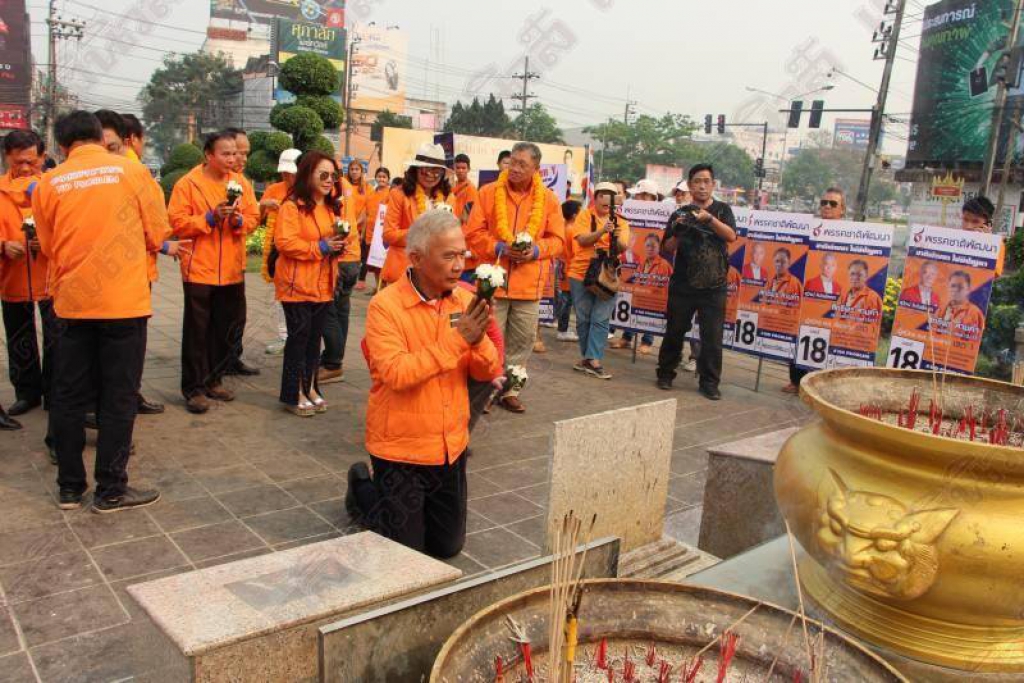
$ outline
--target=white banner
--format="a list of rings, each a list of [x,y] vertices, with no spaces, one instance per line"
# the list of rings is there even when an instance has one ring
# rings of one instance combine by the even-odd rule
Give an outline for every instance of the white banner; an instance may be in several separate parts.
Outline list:
[[[387,209],[388,202],[382,202],[379,207],[378,214],[374,226],[367,259],[367,264],[373,267],[382,268],[386,259],[388,250],[383,243],[383,224]]]

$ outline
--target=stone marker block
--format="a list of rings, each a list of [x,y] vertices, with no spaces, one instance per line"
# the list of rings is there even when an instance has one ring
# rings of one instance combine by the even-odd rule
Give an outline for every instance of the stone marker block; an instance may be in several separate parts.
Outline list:
[[[676,401],[672,399],[585,416],[555,423],[548,519],[547,549],[553,548],[555,530],[560,527],[566,514],[571,511],[584,522],[584,534],[593,515],[597,515],[594,537],[619,537],[622,541],[622,553],[661,539],[670,473],[670,464],[676,413]]]
[[[139,630],[151,636],[165,639],[159,671],[148,665],[147,680],[238,681],[274,680],[313,681],[318,677],[317,627],[355,611],[460,578],[459,570],[372,533],[366,532],[135,585],[127,589],[149,616],[156,628]]]
[[[551,555],[506,568],[497,572],[462,582],[320,628],[321,681],[325,683],[349,683],[357,681],[422,681],[428,677],[437,655],[454,630],[479,611],[499,601],[527,590],[550,584]],[[587,578],[614,578],[618,569],[619,543],[617,539],[607,538],[589,543],[583,576]]]
[[[774,499],[773,470],[778,454],[784,444],[799,428],[795,427],[781,430],[713,447],[708,450],[708,466],[698,548],[719,558],[728,558],[785,533],[785,526]]]

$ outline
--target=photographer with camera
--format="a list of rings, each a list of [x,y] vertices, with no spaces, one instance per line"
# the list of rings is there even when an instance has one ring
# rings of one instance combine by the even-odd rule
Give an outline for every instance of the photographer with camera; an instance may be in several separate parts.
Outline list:
[[[699,392],[709,400],[721,400],[719,388],[723,351],[723,331],[727,294],[728,253],[726,244],[736,240],[735,219],[730,206],[713,198],[714,170],[710,164],[696,164],[689,170],[688,183],[694,202],[680,208],[670,217],[666,233],[666,245],[676,248],[675,268],[670,282],[667,312],[667,330],[660,350],[657,374],[657,386],[665,391],[671,389],[681,357],[683,344],[696,312],[700,320],[700,352],[698,360]]]

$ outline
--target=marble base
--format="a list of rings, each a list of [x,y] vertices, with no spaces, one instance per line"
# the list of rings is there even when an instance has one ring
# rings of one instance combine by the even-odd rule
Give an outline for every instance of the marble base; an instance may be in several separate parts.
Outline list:
[[[600,413],[555,423],[548,519],[547,549],[552,549],[556,529],[560,528],[566,514],[571,511],[589,527],[592,516],[597,515],[593,537],[616,537],[621,539],[623,553],[660,540],[663,531],[677,403],[674,399]]]
[[[713,447],[708,450],[708,467],[698,548],[720,558],[728,558],[785,533],[785,525],[774,498],[773,471],[778,454],[784,444],[799,428],[790,428]]]
[[[459,570],[372,533],[366,532],[131,586],[128,590],[152,621],[147,636],[164,640],[162,666],[146,665],[146,680],[207,682],[272,680],[311,681],[318,679],[317,628],[363,608],[456,580],[462,575]]]

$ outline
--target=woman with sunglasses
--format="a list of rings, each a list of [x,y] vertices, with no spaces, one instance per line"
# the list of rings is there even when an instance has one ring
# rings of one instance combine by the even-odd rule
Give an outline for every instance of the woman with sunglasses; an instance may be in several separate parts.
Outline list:
[[[451,187],[446,175],[447,170],[445,152],[441,144],[423,143],[413,160],[409,162],[401,187],[391,189],[383,230],[383,240],[389,251],[379,278],[386,284],[390,284],[404,276],[410,264],[405,252],[407,234],[411,225],[421,214],[442,204],[454,206],[454,198],[451,194]]]
[[[357,231],[351,228],[347,236],[338,235],[336,226],[342,217],[338,167],[334,159],[316,150],[302,154],[292,189],[279,210],[275,232],[275,245],[279,255],[275,272],[276,297],[284,309],[288,335],[285,346],[279,399],[287,410],[303,418],[326,410],[328,405],[318,391],[317,375],[322,334],[329,308],[332,304],[337,275],[336,263]]]

